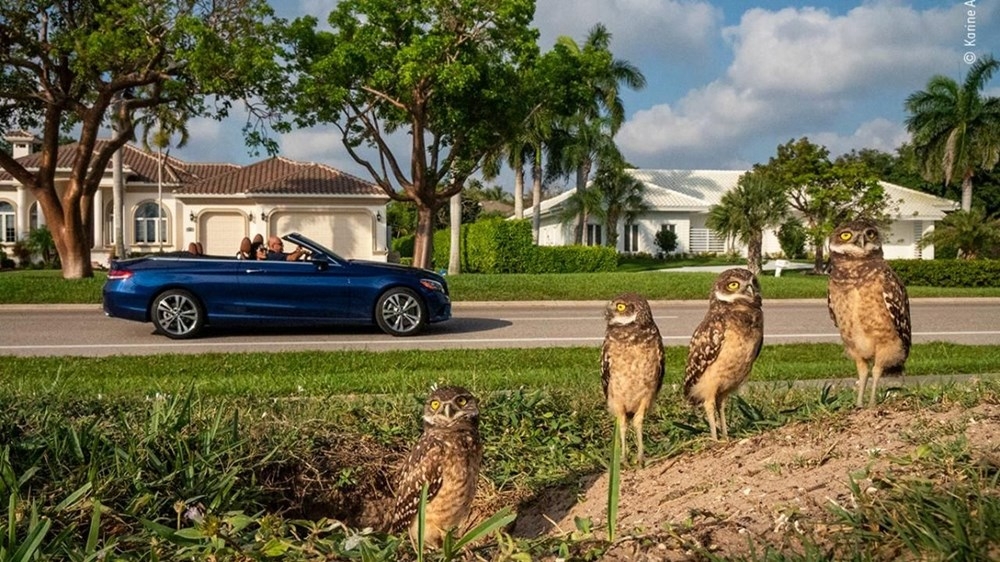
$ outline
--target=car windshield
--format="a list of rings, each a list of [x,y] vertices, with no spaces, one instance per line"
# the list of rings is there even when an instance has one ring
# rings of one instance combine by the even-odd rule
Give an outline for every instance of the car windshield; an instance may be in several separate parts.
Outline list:
[[[338,262],[346,262],[348,260],[340,256],[328,248],[297,232],[289,233],[281,238],[293,244],[305,247],[315,254],[322,254]]]

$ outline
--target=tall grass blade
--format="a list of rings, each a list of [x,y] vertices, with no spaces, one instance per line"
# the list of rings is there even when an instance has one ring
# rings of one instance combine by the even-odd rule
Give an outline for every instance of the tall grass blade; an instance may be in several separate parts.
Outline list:
[[[423,555],[425,546],[426,512],[428,489],[428,484],[424,483],[421,492],[420,500],[417,517],[417,538],[416,553],[418,562],[423,562]]]
[[[47,519],[39,521],[37,525],[32,525],[28,534],[25,540],[9,559],[12,562],[27,562],[35,557],[36,552],[40,546],[51,525],[51,520]]]
[[[609,469],[608,496],[608,502],[607,511],[608,515],[607,524],[608,541],[611,543],[615,542],[616,534],[619,498],[620,494],[620,477],[622,449],[621,446],[621,432],[622,430],[616,418],[614,426],[613,439],[611,454],[611,461]]]
[[[101,514],[102,508],[100,501],[95,500],[93,504],[93,511],[90,525],[84,552],[88,555],[92,554],[96,551],[99,538]]]
[[[471,543],[500,529],[513,522],[516,516],[512,511],[510,506],[507,506],[469,531],[456,541],[453,546],[455,552],[459,551],[467,544]]]

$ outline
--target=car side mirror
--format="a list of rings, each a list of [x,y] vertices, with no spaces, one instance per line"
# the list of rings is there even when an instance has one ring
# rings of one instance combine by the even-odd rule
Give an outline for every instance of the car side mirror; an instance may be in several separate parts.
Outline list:
[[[310,260],[315,266],[317,271],[325,271],[329,269],[329,262],[324,259],[318,260]]]

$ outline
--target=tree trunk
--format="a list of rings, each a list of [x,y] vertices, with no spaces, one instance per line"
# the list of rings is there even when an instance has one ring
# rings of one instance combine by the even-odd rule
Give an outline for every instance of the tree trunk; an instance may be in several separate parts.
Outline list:
[[[433,250],[433,237],[434,231],[433,227],[434,209],[430,208],[418,203],[417,208],[418,219],[415,236],[414,255],[413,265],[416,267],[430,269],[432,266]]]
[[[71,184],[66,186],[64,199],[60,199],[55,193],[55,189],[36,188],[32,190],[44,215],[60,260],[63,279],[75,279],[93,277],[90,236],[84,227],[90,221],[84,221],[83,216],[92,205],[83,204],[83,197],[74,199],[71,194],[76,191],[71,179]]]
[[[537,150],[533,164],[532,173],[533,184],[532,189],[532,205],[533,219],[532,230],[533,242],[536,246],[539,240],[540,224],[540,211],[542,184],[542,172],[541,151]]]
[[[583,245],[583,235],[585,216],[583,212],[577,215],[577,220],[574,229],[574,245]]]
[[[753,233],[750,238],[747,245],[747,267],[753,274],[759,276],[762,271],[762,249],[763,233],[759,231]]]
[[[617,227],[619,220],[618,214],[609,214],[605,225],[607,233],[606,240],[606,245],[613,249],[617,249],[617,245],[619,234]]]
[[[813,241],[815,253],[814,266],[813,273],[818,274],[822,274],[824,270],[825,239],[821,237],[819,238],[814,238]]]
[[[461,271],[460,246],[461,222],[462,214],[461,195],[460,193],[450,197],[450,246],[448,270],[448,275],[458,275]]]
[[[962,191],[961,210],[968,212],[971,210],[973,188],[973,184],[972,180],[973,176],[973,171],[970,167],[964,174],[962,182]]]
[[[523,219],[524,215],[523,205],[524,193],[524,180],[525,176],[523,166],[519,166],[515,169],[514,198],[514,219]]]

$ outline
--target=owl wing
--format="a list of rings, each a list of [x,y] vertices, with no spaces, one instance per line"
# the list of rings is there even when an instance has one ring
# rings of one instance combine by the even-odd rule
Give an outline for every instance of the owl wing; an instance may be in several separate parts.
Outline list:
[[[839,328],[837,318],[834,310],[831,293],[828,287],[827,293],[827,297],[828,313],[834,324],[834,326]]]
[[[423,485],[427,484],[427,502],[433,499],[440,489],[443,481],[443,467],[440,460],[444,451],[444,445],[437,439],[429,438],[425,435],[419,441],[407,459],[404,470],[397,483],[395,494],[395,503],[390,522],[390,530],[400,529],[410,523],[419,510],[420,501]]]
[[[911,346],[911,327],[909,301],[906,289],[900,278],[890,267],[886,266],[886,273],[883,279],[882,290],[883,301],[891,317],[895,329],[903,344],[904,348],[907,354]]]
[[[610,340],[606,339],[602,347],[601,358],[601,376],[602,388],[605,399],[608,397],[608,387],[611,374],[611,363]]]
[[[705,371],[718,357],[724,341],[725,325],[720,317],[706,317],[696,329],[690,343],[685,372],[684,388],[686,396]]]
[[[655,352],[658,354],[658,369],[657,376],[656,393],[659,393],[660,389],[661,389],[665,373],[665,354],[663,348],[662,339],[657,331],[656,333],[656,340],[657,344]]]

